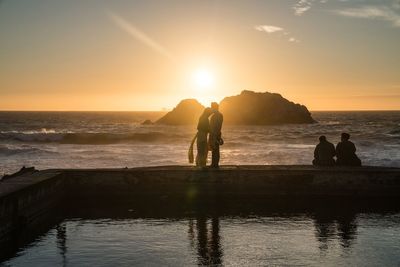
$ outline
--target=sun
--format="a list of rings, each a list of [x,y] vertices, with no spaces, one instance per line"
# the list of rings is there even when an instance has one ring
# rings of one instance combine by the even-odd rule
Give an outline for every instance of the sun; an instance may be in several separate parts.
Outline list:
[[[212,87],[213,87],[215,80],[214,74],[209,70],[205,69],[199,69],[195,71],[192,76],[194,84],[198,89],[209,89]]]

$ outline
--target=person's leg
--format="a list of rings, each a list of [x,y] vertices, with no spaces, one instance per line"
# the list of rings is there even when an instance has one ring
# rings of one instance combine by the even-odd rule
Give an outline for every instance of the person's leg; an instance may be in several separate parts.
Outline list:
[[[203,167],[207,166],[206,165],[207,151],[207,139],[206,135],[198,133],[197,144],[197,149],[196,166]]]
[[[207,163],[208,149],[208,144],[206,140],[205,140],[203,144],[203,148],[201,149],[203,149],[201,161],[201,167],[206,167]]]
[[[219,167],[220,155],[220,148],[219,144],[214,144],[212,150],[212,161],[211,166],[214,167]]]
[[[196,144],[197,148],[197,151],[195,160],[196,166],[199,166],[200,164],[200,160],[199,162],[200,157],[199,146],[198,140]]]
[[[201,146],[201,141],[198,139],[197,138],[196,144],[197,148],[196,161],[196,166],[200,166],[201,162],[201,155],[202,151]]]

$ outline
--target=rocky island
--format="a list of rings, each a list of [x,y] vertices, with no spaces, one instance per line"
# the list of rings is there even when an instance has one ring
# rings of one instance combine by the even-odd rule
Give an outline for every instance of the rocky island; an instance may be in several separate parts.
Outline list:
[[[174,109],[155,122],[156,124],[175,125],[185,125],[196,124],[199,117],[203,111],[205,107],[196,100],[194,99],[185,99],[180,102]]]
[[[238,125],[265,125],[288,124],[313,123],[315,122],[307,108],[303,105],[294,103],[284,98],[279,94],[266,92],[260,93],[244,90],[240,95],[227,97],[222,100],[220,104],[220,110],[224,115],[224,123]],[[185,125],[196,124],[199,117],[204,108],[196,99],[187,99],[181,101],[175,108],[157,121],[156,124],[175,125]]]
[[[220,104],[220,109],[224,116],[224,122],[228,124],[245,125],[263,125],[286,124],[294,123],[298,124],[303,123],[314,123],[315,121],[308,110],[304,105],[296,104],[284,98],[279,94],[266,92],[260,93],[244,90],[240,95],[227,97],[222,100]]]

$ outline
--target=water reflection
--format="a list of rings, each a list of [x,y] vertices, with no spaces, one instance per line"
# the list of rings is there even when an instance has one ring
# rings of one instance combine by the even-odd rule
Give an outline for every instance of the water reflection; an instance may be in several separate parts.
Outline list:
[[[313,220],[315,236],[319,244],[318,248],[323,252],[329,251],[331,241],[335,246],[335,241],[338,241],[341,247],[346,250],[351,248],[357,237],[357,229],[358,225],[356,220],[357,212],[334,212],[316,211],[308,216]],[[221,243],[220,226],[220,217],[214,214],[210,217],[203,214],[197,215],[195,219],[189,219],[188,234],[190,245],[196,252],[199,265],[223,265],[223,248],[225,244]],[[294,219],[301,214],[290,214],[282,215],[278,215]],[[263,214],[263,216],[271,217],[278,216],[277,214]]]
[[[143,264],[148,261],[167,258],[191,265],[229,265],[241,259],[261,265],[270,260],[280,265],[281,258],[293,263],[300,258],[305,266],[312,260],[331,263],[344,255],[351,255],[358,259],[369,256],[365,252],[369,245],[363,240],[375,240],[380,237],[374,235],[391,225],[400,226],[399,208],[394,202],[374,203],[369,202],[358,204],[344,205],[336,200],[332,202],[310,202],[269,200],[256,202],[245,201],[224,203],[218,200],[213,200],[208,203],[184,207],[176,203],[157,203],[153,205],[134,202],[127,204],[113,205],[111,209],[105,204],[91,204],[85,207],[66,209],[64,214],[65,222],[58,222],[49,228],[52,233],[49,245],[54,248],[54,236],[58,252],[56,257],[58,265],[68,266],[78,259],[76,253],[87,253],[86,249],[92,249],[91,253],[100,257],[110,252],[110,257],[123,257],[127,261],[137,263],[138,259],[144,259]],[[23,251],[36,250],[35,244],[29,240],[27,248],[19,244],[7,258],[18,257],[18,250]],[[390,254],[395,254],[396,250],[387,249],[387,242],[397,242],[398,237],[392,236],[388,239],[384,239],[381,246],[374,244],[373,250],[382,248]],[[81,232],[67,230],[75,229],[71,225],[83,225],[88,234],[88,240],[81,237]],[[369,219],[378,225],[378,230],[365,230],[365,226]],[[376,214],[390,215],[383,220],[376,220]],[[113,240],[117,246],[105,245],[106,240]],[[162,223],[152,224],[145,223],[154,220]],[[357,242],[358,238],[364,242]],[[159,257],[152,257],[158,253]],[[99,226],[103,228],[95,230]]]
[[[189,221],[189,231],[188,229],[190,243],[192,247],[197,249],[198,259],[198,265],[222,265],[222,252],[220,240],[220,223],[219,218],[215,216],[208,220],[206,216],[197,216],[195,224],[191,218]],[[197,237],[197,243],[196,240],[196,235]]]
[[[315,229],[315,233],[316,237],[320,244],[319,248],[322,250],[328,250],[330,241],[338,239],[340,244],[343,248],[349,248],[352,244],[356,238],[357,234],[357,228],[356,213],[350,212],[341,213],[317,212],[313,217]]]
[[[338,219],[338,226],[337,224],[338,235],[340,238],[342,247],[347,248],[351,246],[356,238],[357,234],[357,228],[356,215],[354,214],[350,214],[352,215],[342,217]]]
[[[57,241],[57,246],[60,252],[60,255],[62,259],[62,266],[66,266],[67,264],[66,258],[67,252],[67,248],[66,241],[67,239],[66,226],[64,223],[61,223],[56,226],[56,230],[57,234],[56,233]]]

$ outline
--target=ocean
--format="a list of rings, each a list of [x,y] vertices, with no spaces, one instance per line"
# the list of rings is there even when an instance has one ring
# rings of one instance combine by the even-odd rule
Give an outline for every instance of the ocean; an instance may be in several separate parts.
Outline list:
[[[178,126],[140,125],[144,120],[149,119],[153,121],[162,116],[164,112],[4,112],[0,113],[0,175],[12,173],[24,166],[33,166],[38,169],[57,168],[112,168],[166,165],[188,165],[187,154],[189,145],[196,132],[195,126]],[[356,145],[358,154],[364,165],[400,167],[400,111],[370,112],[312,112],[312,116],[318,123],[313,124],[262,126],[223,126],[223,136],[225,143],[221,149],[221,164],[277,164],[281,165],[292,164],[311,164],[314,149],[320,135],[326,135],[329,141],[335,144],[339,141],[341,132],[351,133],[351,139]]]

